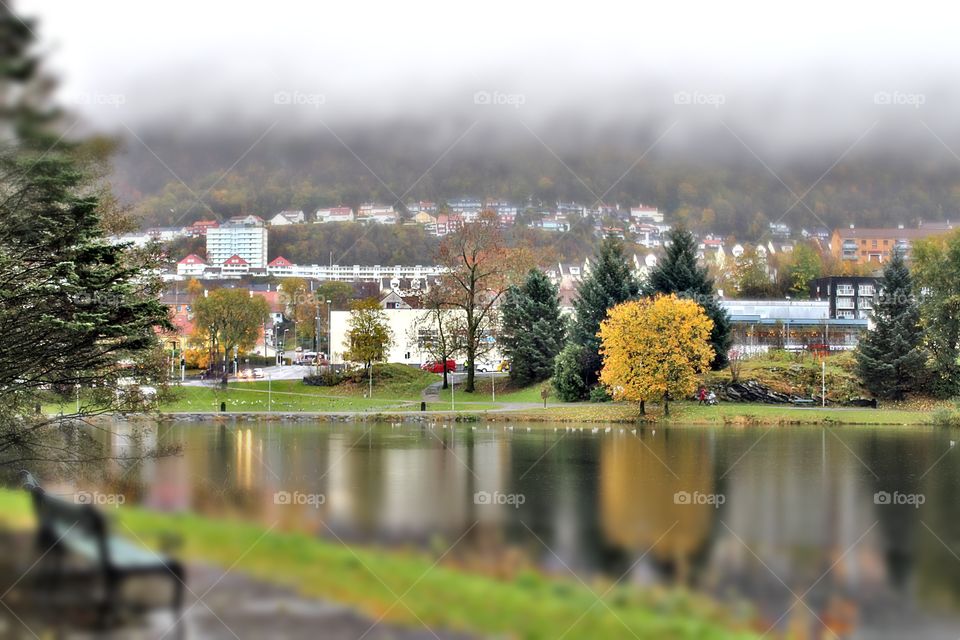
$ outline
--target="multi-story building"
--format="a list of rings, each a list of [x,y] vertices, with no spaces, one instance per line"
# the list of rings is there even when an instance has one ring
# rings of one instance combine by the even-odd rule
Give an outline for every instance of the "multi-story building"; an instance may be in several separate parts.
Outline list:
[[[947,230],[937,227],[923,227],[915,229],[897,228],[857,228],[852,225],[848,228],[837,228],[832,234],[830,244],[831,252],[835,257],[860,264],[869,263],[883,263],[887,261],[894,250],[901,251],[908,255],[913,241],[944,233]]]
[[[238,256],[248,263],[250,269],[263,269],[267,266],[268,232],[262,219],[257,216],[250,215],[231,218],[219,227],[207,229],[206,238],[206,253],[209,264],[217,266],[221,265],[233,256]]]
[[[829,302],[829,319],[849,319],[868,320],[874,303],[878,294],[878,278],[866,276],[831,276],[814,279],[810,285],[810,295],[812,299]]]

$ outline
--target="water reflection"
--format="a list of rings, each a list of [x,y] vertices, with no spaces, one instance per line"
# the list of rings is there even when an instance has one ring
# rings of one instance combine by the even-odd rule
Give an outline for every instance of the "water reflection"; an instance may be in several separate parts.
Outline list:
[[[448,428],[421,425],[315,424],[177,424],[158,428],[158,440],[183,443],[183,456],[146,463],[140,470],[136,497],[151,508],[237,515],[280,527],[351,540],[438,546],[441,551],[468,532],[451,557],[472,567],[507,575],[528,562],[557,573],[600,574],[636,583],[681,582],[723,597],[744,597],[756,604],[766,625],[804,637],[820,637],[825,625],[840,636],[855,628],[870,637],[956,633],[960,598],[960,521],[955,517],[960,476],[947,432],[924,429],[902,430],[792,428],[768,429],[619,429],[596,433],[560,427],[529,432],[494,426]],[[323,504],[277,504],[278,491],[323,495]],[[477,504],[476,493],[524,496],[522,503]],[[875,497],[884,494],[922,497],[923,503],[882,504]],[[120,437],[111,443],[115,451],[124,446]]]

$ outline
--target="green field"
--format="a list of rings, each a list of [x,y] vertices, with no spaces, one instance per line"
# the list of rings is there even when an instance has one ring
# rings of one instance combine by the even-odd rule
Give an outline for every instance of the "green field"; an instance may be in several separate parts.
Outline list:
[[[528,570],[509,580],[495,579],[457,569],[453,560],[458,555],[456,547],[442,561],[440,551],[433,554],[345,545],[334,538],[283,532],[239,521],[213,520],[190,514],[163,514],[130,507],[116,510],[114,530],[142,544],[154,545],[164,538],[184,541],[177,554],[189,561],[209,563],[293,588],[305,596],[321,598],[354,607],[369,616],[400,624],[454,630],[480,635],[528,639],[633,637],[642,639],[709,640],[757,637],[744,630],[747,622],[733,623],[728,614],[706,599],[679,590],[649,589],[591,581],[589,588],[572,578],[552,579]],[[33,526],[26,493],[0,489],[0,524],[17,528]],[[443,551],[455,541],[442,542]]]
[[[455,400],[464,402],[473,401],[488,402],[492,401],[492,393],[495,385],[497,403],[542,403],[541,390],[545,386],[549,389],[549,382],[534,384],[526,387],[518,388],[512,386],[508,378],[500,377],[491,380],[489,374],[477,374],[474,392],[469,394],[462,392],[462,384],[458,384],[454,390]],[[449,402],[451,393],[449,388],[440,392],[441,401]],[[552,398],[552,388],[550,402],[556,402]]]

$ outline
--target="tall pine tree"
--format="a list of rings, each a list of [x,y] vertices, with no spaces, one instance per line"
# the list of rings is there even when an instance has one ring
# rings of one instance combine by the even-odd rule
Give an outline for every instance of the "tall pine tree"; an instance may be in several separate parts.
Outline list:
[[[513,286],[507,291],[501,313],[501,344],[505,355],[509,358],[511,365],[509,376],[519,386],[548,379],[552,375],[555,357],[563,347],[565,335],[565,321],[561,315],[557,287],[553,285],[542,271],[533,268],[521,286]]]
[[[5,141],[0,153],[0,324],[4,329],[0,334],[0,468],[23,460],[80,463],[86,458],[105,455],[83,431],[69,445],[60,440],[62,422],[77,421],[97,413],[145,408],[138,392],[133,393],[119,384],[135,370],[141,383],[162,382],[163,363],[155,328],[170,328],[166,308],[158,301],[162,283],[154,275],[159,256],[108,241],[103,219],[110,196],[99,179],[101,157],[94,144],[66,142],[59,126],[60,114],[47,98],[52,84],[39,70],[39,60],[33,56],[33,29],[4,5],[0,9],[0,129]],[[71,403],[80,388],[85,399],[75,414],[48,418],[35,409],[57,392],[67,396]]]
[[[601,322],[606,318],[608,309],[621,303],[639,296],[640,285],[625,257],[622,243],[614,237],[608,237],[603,240],[586,277],[580,285],[577,298],[574,303],[575,317],[571,332],[571,342],[581,347],[579,354],[581,366],[580,375],[582,384],[566,385],[567,388],[579,388],[587,390],[596,384],[602,362],[599,352],[600,341],[597,335]],[[569,366],[564,372],[569,375]]]
[[[666,254],[649,276],[649,280],[644,290],[645,295],[666,294],[675,294],[679,297],[692,299],[702,306],[714,325],[710,339],[715,354],[711,366],[714,370],[721,369],[729,363],[727,354],[732,341],[729,315],[720,305],[717,298],[713,280],[709,277],[707,268],[698,263],[697,254],[697,244],[693,234],[680,226],[667,233]]]
[[[914,295],[912,278],[901,251],[896,251],[885,267],[881,284],[881,293],[873,311],[874,326],[860,341],[856,351],[857,371],[863,385],[877,398],[900,400],[908,393],[922,388],[927,357],[922,344],[923,339],[919,307]]]

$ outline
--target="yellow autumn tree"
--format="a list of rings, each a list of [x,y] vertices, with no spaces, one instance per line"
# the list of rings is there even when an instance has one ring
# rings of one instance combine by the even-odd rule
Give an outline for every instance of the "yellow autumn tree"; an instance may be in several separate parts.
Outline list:
[[[663,397],[665,413],[669,415],[669,398],[691,395],[697,388],[699,374],[708,368],[714,354],[709,341],[713,324],[700,305],[692,300],[678,298],[672,295],[626,302],[610,309],[607,318],[600,324],[601,354],[604,360],[599,379],[615,399],[640,402],[642,413],[647,400]]]

